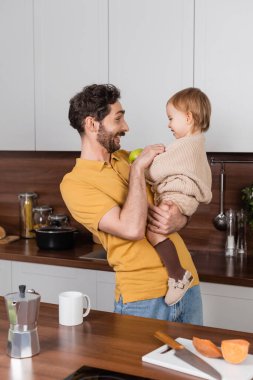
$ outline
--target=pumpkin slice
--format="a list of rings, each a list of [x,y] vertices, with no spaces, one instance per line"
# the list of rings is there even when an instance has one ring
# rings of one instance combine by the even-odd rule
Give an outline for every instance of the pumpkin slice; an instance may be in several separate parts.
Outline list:
[[[221,349],[223,357],[227,362],[234,364],[238,364],[244,361],[246,358],[248,354],[249,348],[250,343],[246,340],[242,339],[232,339],[230,340],[223,340],[221,343]]]
[[[210,340],[197,338],[198,337],[193,337],[193,344],[196,350],[203,355],[210,358],[218,358],[222,357],[222,354],[220,349]]]

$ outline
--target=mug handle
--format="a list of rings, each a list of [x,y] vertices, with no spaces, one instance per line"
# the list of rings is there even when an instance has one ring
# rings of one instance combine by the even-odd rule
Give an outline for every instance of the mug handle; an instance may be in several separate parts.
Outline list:
[[[91,307],[90,299],[88,295],[83,294],[83,298],[86,299],[87,305],[85,313],[83,314],[83,318],[89,314]]]

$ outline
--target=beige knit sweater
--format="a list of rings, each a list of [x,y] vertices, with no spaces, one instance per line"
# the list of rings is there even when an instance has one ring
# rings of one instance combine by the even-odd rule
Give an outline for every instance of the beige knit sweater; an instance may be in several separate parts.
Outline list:
[[[207,158],[205,148],[205,138],[203,133],[181,138],[174,141],[171,145],[167,146],[165,152],[155,157],[152,164],[145,172],[147,182],[151,183],[155,204],[159,204],[163,200],[168,200],[173,201],[184,215],[191,216],[195,211],[200,203],[210,203],[212,196],[211,188],[212,182],[211,170]]]

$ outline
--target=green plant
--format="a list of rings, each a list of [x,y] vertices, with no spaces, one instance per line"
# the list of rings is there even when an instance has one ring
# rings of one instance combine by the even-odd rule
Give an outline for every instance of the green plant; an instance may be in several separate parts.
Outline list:
[[[251,230],[252,229],[253,231],[253,184],[251,185],[246,187],[241,190],[242,196],[241,198],[243,202],[244,208],[245,212],[246,210],[247,218],[247,222]]]

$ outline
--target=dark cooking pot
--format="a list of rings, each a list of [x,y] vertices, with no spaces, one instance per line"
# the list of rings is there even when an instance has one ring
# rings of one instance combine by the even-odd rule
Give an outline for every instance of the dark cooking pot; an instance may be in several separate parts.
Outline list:
[[[36,230],[35,231],[37,244],[40,249],[63,250],[73,248],[75,239],[75,235],[77,234],[77,229],[70,227],[43,227]]]

